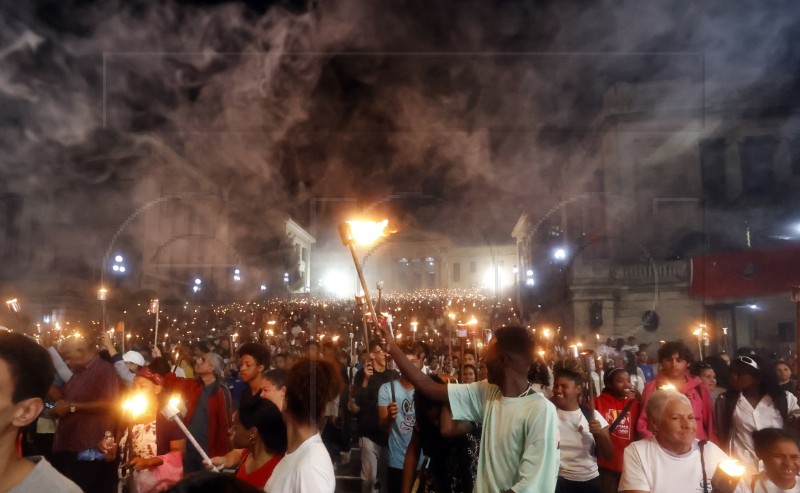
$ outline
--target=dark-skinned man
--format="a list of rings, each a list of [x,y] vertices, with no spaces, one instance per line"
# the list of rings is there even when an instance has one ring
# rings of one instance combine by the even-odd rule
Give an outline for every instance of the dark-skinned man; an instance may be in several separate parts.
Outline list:
[[[542,492],[554,492],[559,466],[558,437],[558,421],[555,407],[541,394],[534,392],[527,377],[533,355],[533,342],[527,330],[521,327],[504,327],[497,330],[486,351],[485,360],[488,372],[488,380],[469,384],[438,384],[425,375],[403,355],[386,324],[380,324],[387,343],[387,348],[406,378],[412,382],[417,392],[421,392],[431,399],[449,404],[450,410],[444,409],[442,419],[443,432],[452,425],[452,420],[465,420],[483,424],[475,492],[480,493],[512,492],[517,493]]]

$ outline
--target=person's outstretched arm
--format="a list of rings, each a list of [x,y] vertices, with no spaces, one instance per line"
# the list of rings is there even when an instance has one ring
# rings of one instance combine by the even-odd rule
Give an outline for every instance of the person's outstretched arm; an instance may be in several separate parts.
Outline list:
[[[448,402],[448,394],[447,385],[437,383],[425,374],[418,368],[411,363],[403,352],[398,346],[387,325],[385,324],[379,324],[386,341],[386,346],[388,351],[396,363],[403,375],[411,381],[416,391],[420,392],[432,400],[440,402]]]

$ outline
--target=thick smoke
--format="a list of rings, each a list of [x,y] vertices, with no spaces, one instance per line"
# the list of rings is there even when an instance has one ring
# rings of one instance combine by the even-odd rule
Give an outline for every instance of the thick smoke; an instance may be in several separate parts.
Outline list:
[[[680,5],[658,2],[370,2],[342,0],[284,7],[277,4],[256,11],[241,3],[112,1],[5,2],[0,15],[0,195],[10,197],[5,203],[7,257],[22,231],[31,231],[41,248],[2,270],[7,279],[54,265],[60,258],[89,271],[118,225],[134,208],[155,197],[140,183],[159,175],[160,192],[204,191],[219,196],[230,212],[238,251],[254,259],[270,248],[276,222],[287,213],[305,222],[316,198],[357,197],[365,204],[396,193],[432,198],[397,200],[389,209],[406,224],[441,231],[463,241],[505,241],[520,212],[543,213],[556,203],[592,189],[595,178],[593,127],[603,107],[603,97],[618,84],[684,79],[686,88],[647,103],[652,111],[685,105],[701,117],[703,104],[735,111],[797,102],[798,20],[790,5],[719,1]],[[795,132],[794,114],[786,116],[787,133]]]

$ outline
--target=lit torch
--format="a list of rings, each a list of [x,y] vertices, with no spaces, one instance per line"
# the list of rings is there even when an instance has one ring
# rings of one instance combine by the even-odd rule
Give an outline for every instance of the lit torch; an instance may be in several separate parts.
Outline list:
[[[179,409],[182,404],[180,397],[174,396],[169,399],[168,404],[160,411],[167,419],[176,423],[184,434],[200,455],[205,463],[212,464],[212,469],[215,473],[220,471],[213,465],[210,458],[186,427],[181,418],[181,412]]]
[[[365,245],[369,244],[381,237],[386,236],[386,228],[388,225],[388,220],[384,220],[380,222],[354,221],[348,221],[339,225],[338,229],[340,234],[343,245],[349,248],[353,259],[364,295],[367,306],[372,317],[373,322],[379,323],[377,313],[372,303],[365,278],[355,248],[355,244]],[[366,325],[364,325],[364,344],[367,345],[369,340],[369,333]]]
[[[719,492],[730,492],[735,490],[741,478],[745,473],[746,467],[737,460],[729,459],[720,462],[712,478],[712,493]]]

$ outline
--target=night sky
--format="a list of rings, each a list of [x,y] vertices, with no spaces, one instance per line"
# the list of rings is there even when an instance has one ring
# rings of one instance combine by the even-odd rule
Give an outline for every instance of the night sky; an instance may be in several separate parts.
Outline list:
[[[561,172],[592,148],[591,129],[603,106],[603,96],[614,84],[679,79],[706,82],[705,103],[735,112],[783,106],[787,133],[795,132],[798,88],[800,19],[792,2],[563,2],[417,1],[383,2],[352,0],[311,2],[29,1],[2,0],[0,12],[0,197],[23,195],[6,204],[7,224],[19,215],[39,219],[41,239],[66,256],[97,255],[122,220],[145,199],[132,195],[137,181],[165,164],[152,156],[175,155],[215,184],[230,205],[237,244],[257,256],[269,220],[286,212],[308,226],[313,207],[319,221],[333,223],[352,210],[319,201],[326,198],[355,198],[359,207],[374,207],[407,229],[415,227],[443,232],[459,242],[511,241],[510,232],[521,212],[542,213],[554,204],[586,190],[594,170]],[[176,189],[193,182],[180,174],[169,185]]]

